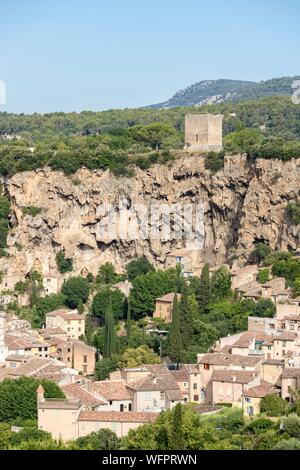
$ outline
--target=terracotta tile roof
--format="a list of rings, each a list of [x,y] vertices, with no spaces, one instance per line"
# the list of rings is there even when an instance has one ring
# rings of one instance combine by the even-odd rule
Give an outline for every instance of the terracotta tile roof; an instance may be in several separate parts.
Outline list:
[[[51,364],[53,360],[52,359],[42,358],[37,357],[33,356],[29,361],[25,363],[14,369],[10,369],[9,375],[16,376],[29,376],[37,374],[38,372],[39,371],[43,369],[47,366]]]
[[[82,404],[80,400],[60,399],[56,399],[50,400],[52,399],[47,399],[43,402],[39,402],[38,405],[38,409],[64,409],[68,410],[69,409],[74,410],[78,410],[81,408]]]
[[[254,366],[260,362],[262,358],[257,357],[233,354],[219,353],[208,353],[201,357],[199,361],[200,364],[221,365],[231,365],[250,366]]]
[[[8,356],[7,356],[5,360],[7,361],[20,362],[22,363],[27,362],[31,359],[31,356],[29,355],[12,354]]]
[[[58,326],[57,328],[47,327],[49,328],[41,329],[39,331],[42,335],[43,336],[47,336],[45,337],[56,335],[66,335],[66,332],[60,328]]]
[[[199,369],[197,364],[184,364],[183,366],[189,374],[191,373],[196,374],[200,374]]]
[[[169,400],[174,402],[177,401],[181,401],[183,400],[183,396],[180,390],[166,390],[166,395]]]
[[[300,368],[284,368],[283,371],[282,375],[282,379],[296,378],[300,377]]]
[[[95,411],[91,412],[87,411],[81,411],[79,415],[78,421],[87,421],[110,422],[127,422],[146,423],[150,423],[155,421],[159,414],[160,413],[146,412],[128,412],[106,411]]]
[[[49,344],[45,342],[39,342],[37,339],[29,337],[24,334],[22,336],[10,334],[6,334],[8,335],[5,335],[5,344],[8,348],[8,350],[27,349],[33,348],[36,347],[49,347]]]
[[[259,373],[250,372],[246,371],[224,370],[217,370],[213,372],[212,379],[213,382],[225,382],[234,383],[247,384],[253,380],[258,374]]]
[[[187,371],[185,367],[183,367],[179,370],[171,371],[172,376],[173,376],[177,383],[186,382],[190,379],[189,378]]]
[[[300,322],[300,315],[292,315],[290,316],[286,316],[284,317],[284,321],[291,321]]]
[[[267,359],[263,361],[263,364],[276,365],[281,366],[279,365],[283,366],[284,364],[284,360],[276,359]]]
[[[180,391],[179,386],[172,375],[170,374],[166,375],[158,376],[154,377],[148,376],[135,381],[132,381],[127,384],[128,388],[138,391],[160,391],[175,390]]]
[[[272,395],[278,393],[273,387],[269,386],[266,386],[260,385],[251,388],[245,391],[244,394],[245,397],[258,398],[262,398],[268,395]]]
[[[163,375],[170,374],[170,372],[166,364],[146,364],[142,367],[145,368],[155,375]]]
[[[156,301],[172,303],[174,299],[175,295],[175,293],[169,293],[161,297],[159,297],[155,299]],[[181,296],[180,294],[177,294],[177,300],[179,300]]]
[[[94,394],[98,394],[102,397],[108,401],[121,400],[131,400],[133,396],[132,391],[129,389],[124,381],[112,381],[106,380],[108,381],[102,381],[94,382],[90,384],[88,390]]]
[[[230,347],[235,347],[246,348],[250,346],[253,341],[264,341],[273,339],[273,337],[269,335],[263,334],[265,333],[255,332],[246,332]]]
[[[81,400],[82,404],[86,405],[90,407],[96,407],[96,406],[101,404],[105,404],[105,402],[95,397],[87,390],[81,386],[77,384],[69,384],[61,387],[65,394],[67,398],[73,399],[77,399]]]
[[[297,334],[293,332],[288,331],[281,334],[282,335],[276,336],[274,338],[274,340],[287,341],[293,341],[297,338]]]
[[[58,316],[64,319],[65,320],[83,320],[85,319],[84,315],[79,314],[77,310],[59,309],[52,312],[47,313],[46,316],[47,317],[58,317]]]
[[[72,311],[65,308],[60,308],[62,309],[58,309],[47,313],[46,316],[47,317],[55,317],[60,316],[66,313],[71,312],[72,312]]]

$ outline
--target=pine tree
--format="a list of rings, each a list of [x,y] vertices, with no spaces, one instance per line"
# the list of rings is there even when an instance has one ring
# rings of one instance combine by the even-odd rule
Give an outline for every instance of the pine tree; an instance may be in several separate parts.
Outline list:
[[[198,284],[195,290],[196,298],[199,306],[200,314],[204,314],[208,313],[208,309],[209,305],[211,302],[212,298],[211,289],[211,285],[209,273],[209,265],[205,264],[202,270],[201,276]]]
[[[181,334],[180,315],[177,298],[177,294],[175,294],[173,302],[172,315],[172,321],[170,331],[170,340],[169,355],[171,359],[178,364],[180,364],[182,357],[182,347]]]
[[[184,450],[185,445],[184,447],[183,427],[182,418],[183,418],[182,407],[181,403],[178,403],[175,407],[173,413],[171,425],[169,443],[169,450]]]
[[[181,299],[179,305],[180,320],[181,332],[182,347],[185,352],[190,346],[194,330],[193,323],[193,317],[191,308],[189,303],[188,286],[184,282]]]
[[[130,337],[131,329],[131,310],[130,301],[128,298],[127,311],[127,320],[126,324],[127,342],[128,342]]]
[[[111,297],[109,299],[108,306],[106,311],[105,320],[104,343],[104,349],[103,354],[104,358],[111,358],[112,354],[116,353],[115,352],[116,346],[116,341],[114,325],[114,319],[112,310],[112,306]]]

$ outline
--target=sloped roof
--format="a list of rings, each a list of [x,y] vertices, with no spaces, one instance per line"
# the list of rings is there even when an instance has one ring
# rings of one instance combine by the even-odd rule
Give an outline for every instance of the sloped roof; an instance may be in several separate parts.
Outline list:
[[[102,397],[109,401],[120,400],[131,400],[133,396],[133,392],[129,389],[124,381],[111,381],[100,381],[91,383],[89,387],[90,392],[99,394]]]
[[[244,392],[244,396],[254,398],[262,398],[268,395],[272,395],[278,393],[274,388],[270,386],[259,385],[249,389]]]
[[[224,382],[235,383],[246,384],[252,381],[258,374],[253,372],[247,371],[224,370],[223,370],[217,370],[213,372],[212,379],[213,382]]]
[[[111,422],[128,422],[147,423],[154,422],[157,417],[158,417],[159,413],[147,412],[128,412],[106,411],[81,411],[79,415],[78,421],[88,421]]]

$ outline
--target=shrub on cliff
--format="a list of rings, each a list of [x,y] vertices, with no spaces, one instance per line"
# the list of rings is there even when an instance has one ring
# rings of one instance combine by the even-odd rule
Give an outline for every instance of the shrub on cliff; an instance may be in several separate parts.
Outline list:
[[[59,251],[56,255],[56,262],[58,269],[61,274],[63,274],[67,272],[71,272],[73,269],[73,260],[70,258],[65,258],[65,254],[64,251]]]

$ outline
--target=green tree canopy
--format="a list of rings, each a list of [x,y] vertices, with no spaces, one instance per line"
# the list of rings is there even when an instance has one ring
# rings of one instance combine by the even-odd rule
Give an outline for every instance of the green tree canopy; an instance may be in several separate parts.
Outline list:
[[[61,292],[65,297],[65,303],[69,308],[73,309],[78,307],[80,303],[86,303],[89,293],[90,288],[89,283],[85,278],[79,277],[72,277],[67,280],[63,284]]]
[[[126,268],[128,279],[132,281],[134,279],[138,276],[148,273],[150,271],[154,271],[153,267],[149,262],[146,257],[143,256],[135,260],[130,261],[127,265]]]
[[[126,309],[126,299],[123,293],[118,289],[103,288],[94,296],[91,309],[92,314],[100,318],[104,321],[108,303],[110,298],[111,299],[113,315],[115,320],[117,320],[125,317]]]

